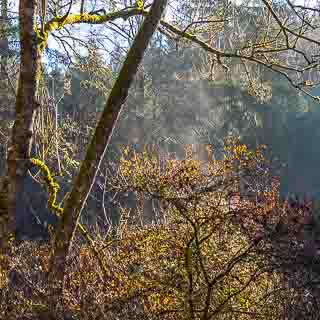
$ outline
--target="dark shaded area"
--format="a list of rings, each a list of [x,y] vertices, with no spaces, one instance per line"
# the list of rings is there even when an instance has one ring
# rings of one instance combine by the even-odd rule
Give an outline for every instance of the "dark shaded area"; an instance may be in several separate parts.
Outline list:
[[[34,239],[32,240],[41,239],[48,239],[49,236],[48,231],[48,225],[57,225],[58,219],[47,207],[47,200],[48,198],[44,188],[28,174],[24,182],[24,191],[17,206],[17,239]]]

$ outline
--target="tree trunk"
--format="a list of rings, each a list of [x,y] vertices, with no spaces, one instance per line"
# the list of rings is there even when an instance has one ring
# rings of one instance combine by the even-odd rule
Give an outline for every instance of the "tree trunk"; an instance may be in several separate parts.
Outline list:
[[[7,0],[2,0],[1,4],[1,8],[0,33],[0,91],[0,102],[1,100],[0,109],[0,120],[1,126],[8,120],[9,110],[9,97],[11,93],[9,94],[8,86],[7,65],[7,58],[9,49],[8,42],[8,27]],[[5,158],[7,146],[6,143],[0,143],[0,176],[4,175],[5,163],[4,158]]]
[[[79,174],[76,179],[74,186],[64,206],[64,213],[57,231],[51,261],[50,279],[54,287],[58,280],[62,284],[64,276],[68,254],[79,219],[81,213],[94,182],[96,175],[109,143],[120,112],[127,97],[129,88],[132,83],[144,53],[156,29],[167,4],[167,0],[155,0],[151,7],[149,15],[145,19],[128,53],[125,61],[121,69],[118,77],[112,89],[105,107],[97,126],[93,137],[88,147],[85,159],[82,163]],[[52,299],[56,299],[62,288],[60,287]]]
[[[7,80],[5,66],[6,68],[7,62],[7,57],[9,52],[8,37],[7,28],[8,22],[7,5],[8,7],[7,0],[2,0],[1,7],[1,11],[0,32],[0,54],[1,68],[0,66],[1,74],[1,82]],[[6,86],[1,86],[2,90],[6,88]]]
[[[19,9],[21,61],[20,64],[20,71],[18,89],[16,100],[16,117],[12,131],[12,139],[7,158],[9,183],[8,188],[8,232],[13,235],[18,235],[16,220],[16,210],[20,195],[23,191],[23,184],[30,163],[29,161],[32,141],[34,117],[38,104],[36,99],[38,80],[40,73],[41,53],[37,46],[37,37],[34,30],[35,26],[36,0],[20,0]]]

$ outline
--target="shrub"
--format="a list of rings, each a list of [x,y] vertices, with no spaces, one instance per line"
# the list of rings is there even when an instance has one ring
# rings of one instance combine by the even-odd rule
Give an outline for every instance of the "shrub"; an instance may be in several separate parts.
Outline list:
[[[15,319],[23,316],[29,319],[49,318],[51,314],[78,319],[229,319],[280,319],[284,312],[283,305],[287,300],[287,292],[277,268],[262,254],[270,249],[269,234],[264,226],[273,226],[273,220],[278,220],[273,215],[279,204],[277,184],[271,177],[268,164],[264,157],[262,147],[253,152],[236,140],[228,139],[221,160],[214,160],[213,150],[209,149],[209,159],[207,165],[193,159],[190,149],[186,148],[186,157],[180,161],[161,157],[154,152],[135,153],[125,148],[118,167],[118,174],[111,176],[107,186],[108,192],[132,192],[136,194],[136,210],[123,208],[115,233],[96,237],[94,245],[96,250],[103,254],[103,262],[107,271],[102,270],[91,247],[83,244],[78,237],[70,257],[64,285],[64,310],[57,312],[47,299],[49,289],[46,281],[50,244],[25,243],[13,246],[14,258],[7,262],[7,269],[2,268],[3,284],[1,291],[2,306],[0,316]],[[145,198],[158,200],[158,220],[151,224],[144,223],[142,214]],[[244,177],[250,192],[241,190],[241,184]],[[237,194],[238,200],[231,204]]]

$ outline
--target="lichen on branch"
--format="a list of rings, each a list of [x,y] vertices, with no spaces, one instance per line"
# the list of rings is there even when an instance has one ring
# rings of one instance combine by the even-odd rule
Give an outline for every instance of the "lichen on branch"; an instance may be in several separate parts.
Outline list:
[[[59,30],[68,25],[81,24],[79,23],[92,24],[101,24],[119,19],[123,19],[126,20],[132,16],[141,15],[146,15],[149,13],[142,8],[135,8],[131,9],[123,10],[102,14],[83,13],[81,14],[71,14],[64,16],[57,16],[53,18],[44,25],[43,31],[36,29],[35,31],[37,35],[38,41],[38,47],[41,52],[44,49],[50,33],[51,32]]]
[[[56,203],[57,192],[59,191],[59,184],[54,180],[48,167],[40,160],[35,158],[31,158],[31,163],[37,167],[41,171],[44,176],[44,179],[47,185],[49,195],[47,203],[48,209],[52,211],[55,214],[61,219],[61,218],[65,210]],[[98,260],[101,268],[105,273],[108,272],[99,253],[94,244],[94,241],[84,226],[79,222],[78,222],[77,226],[83,236],[89,244],[94,253]]]

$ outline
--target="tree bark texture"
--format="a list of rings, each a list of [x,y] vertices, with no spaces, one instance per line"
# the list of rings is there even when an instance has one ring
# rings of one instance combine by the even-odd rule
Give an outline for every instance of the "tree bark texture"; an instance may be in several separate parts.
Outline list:
[[[20,0],[19,9],[20,35],[20,46],[21,54],[20,71],[17,96],[16,99],[16,117],[12,131],[12,138],[7,160],[8,168],[9,187],[8,192],[8,212],[9,218],[8,231],[13,234],[18,234],[16,216],[17,201],[19,201],[19,197],[23,190],[23,183],[27,173],[30,163],[29,161],[32,142],[34,115],[38,105],[36,97],[37,92],[38,80],[40,74],[41,54],[37,47],[37,37],[35,31],[36,23],[35,19],[36,9],[36,0]]]

